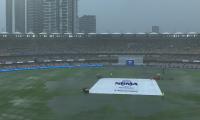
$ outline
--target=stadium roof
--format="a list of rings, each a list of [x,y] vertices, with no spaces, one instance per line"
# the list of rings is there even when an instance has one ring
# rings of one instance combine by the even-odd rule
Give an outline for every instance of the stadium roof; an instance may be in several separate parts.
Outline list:
[[[187,34],[199,34],[196,32],[190,32]]]
[[[87,33],[92,35],[93,34],[97,34],[95,33]]]
[[[13,34],[23,34],[20,32],[16,32]]]
[[[59,33],[51,33],[54,34],[61,34]]]
[[[145,34],[147,33],[140,32],[138,33],[135,34]]]
[[[165,33],[161,33],[164,34],[172,34],[168,32],[163,32]]]
[[[155,32],[152,32],[148,34],[155,34],[153,35],[159,34]]]
[[[63,33],[66,34],[73,34],[71,33]]]
[[[0,34],[8,34],[8,32],[1,32]]]
[[[111,33],[114,34],[122,34],[120,33]]]
[[[139,79],[121,78],[101,78],[103,79],[99,79],[97,83],[89,90],[89,93],[96,94],[119,94],[136,95],[150,95],[161,96],[163,95],[156,81],[151,79]]]
[[[184,34],[181,32],[175,32],[177,33],[173,33],[176,34]]]
[[[99,33],[102,34],[110,34],[108,33]]]
[[[79,35],[84,35],[84,33],[75,33]]]
[[[33,32],[29,32],[26,34],[35,34]]]
[[[38,34],[48,34],[44,32],[40,33]]]
[[[135,33],[131,33],[127,32],[127,33],[124,34],[133,34]]]

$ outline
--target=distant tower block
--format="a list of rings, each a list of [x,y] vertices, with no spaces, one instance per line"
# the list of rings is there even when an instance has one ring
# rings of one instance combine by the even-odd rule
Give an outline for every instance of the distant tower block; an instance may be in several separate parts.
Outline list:
[[[85,15],[79,18],[79,32],[82,33],[96,33],[96,16],[94,15]]]
[[[152,26],[152,32],[155,33],[160,33],[160,29],[159,26]]]
[[[25,0],[6,0],[6,7],[5,5],[6,9],[6,32],[11,33],[19,32],[24,33],[25,33]]]

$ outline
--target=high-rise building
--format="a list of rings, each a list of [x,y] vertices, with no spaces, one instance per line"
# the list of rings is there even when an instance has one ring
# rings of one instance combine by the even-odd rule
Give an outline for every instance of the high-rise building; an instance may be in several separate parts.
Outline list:
[[[40,33],[43,31],[43,7],[42,9],[43,0],[27,0],[26,14],[27,20],[27,32]]]
[[[5,27],[6,21],[5,23],[6,19],[4,16],[5,16],[5,0],[0,0],[0,13],[2,16],[2,18],[0,20],[0,32],[5,32]]]
[[[58,19],[59,14],[58,9],[58,2],[60,1],[56,0],[44,0],[43,3],[43,16],[44,14],[43,19],[43,31],[48,33],[52,33],[59,32],[58,27],[58,21],[59,17]]]
[[[79,18],[79,32],[84,33],[96,33],[96,16],[94,15],[85,15]]]
[[[77,0],[44,0],[43,3],[43,31],[49,33],[69,33],[75,33],[78,31],[77,28],[77,20],[78,16]]]
[[[25,33],[25,29],[26,25],[25,24],[26,19],[25,15],[26,17],[25,12],[25,0],[15,0],[15,31],[18,32]]]
[[[45,32],[48,33],[74,33],[78,32],[78,13],[77,0],[6,0],[6,31],[10,33],[20,32],[22,33],[26,33],[30,32],[37,33]]]
[[[9,33],[13,33],[18,32],[25,33],[25,20],[26,22],[25,13],[25,0],[6,0],[6,31]]]
[[[156,33],[160,33],[160,31],[159,26],[152,26],[152,32]]]
[[[8,33],[12,33],[13,29],[12,31],[12,16],[13,18],[12,11],[12,4],[13,0],[6,0],[6,30]]]
[[[71,1],[73,5],[72,6],[74,7],[69,10],[72,14],[73,18],[72,16],[72,31],[71,29],[72,33],[78,33],[79,31],[79,23],[78,10],[78,0],[69,0]],[[70,23],[69,24],[70,26]]]

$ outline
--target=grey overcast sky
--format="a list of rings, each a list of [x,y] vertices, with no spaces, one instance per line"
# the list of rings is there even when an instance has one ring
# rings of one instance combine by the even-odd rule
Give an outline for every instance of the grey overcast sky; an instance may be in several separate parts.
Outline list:
[[[88,14],[92,14],[97,15],[97,31],[100,32],[147,32],[151,31],[151,25],[158,25],[161,27],[161,31],[164,32],[166,31],[171,32],[181,31],[183,32],[196,31],[200,32],[200,0],[79,0],[79,15]]]
[[[79,16],[86,14],[92,14],[97,15],[97,32],[147,32],[151,31],[151,25],[158,25],[161,27],[161,31],[164,32],[166,31],[171,32],[181,31],[183,32],[196,31],[200,32],[200,0],[79,0]],[[0,32],[5,26],[5,15],[3,15],[4,11],[5,3],[4,5],[4,0],[0,0]]]

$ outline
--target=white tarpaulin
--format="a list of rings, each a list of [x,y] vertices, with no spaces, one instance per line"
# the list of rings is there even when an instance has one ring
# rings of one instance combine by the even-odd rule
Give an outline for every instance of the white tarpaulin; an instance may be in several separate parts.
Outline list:
[[[97,83],[89,90],[89,93],[100,94],[122,94],[139,95],[152,95],[161,96],[163,95],[156,81],[151,79],[139,79],[121,78],[101,78],[103,79],[99,79]]]

